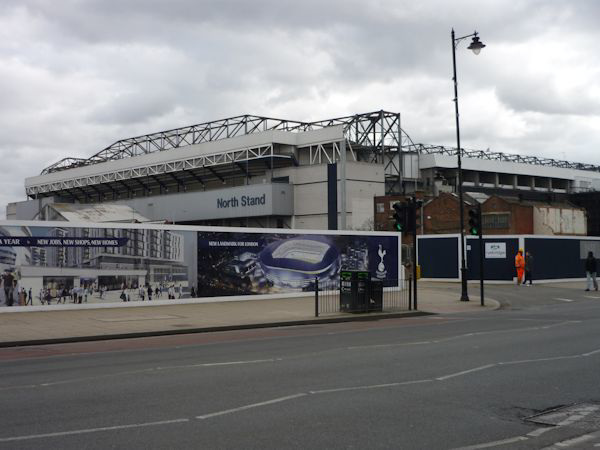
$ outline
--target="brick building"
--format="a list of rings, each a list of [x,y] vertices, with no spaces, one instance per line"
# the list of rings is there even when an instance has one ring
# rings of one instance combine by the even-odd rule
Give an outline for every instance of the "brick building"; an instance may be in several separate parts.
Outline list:
[[[459,202],[458,195],[453,193],[440,193],[440,195],[425,202],[421,212],[421,230],[419,230],[421,234],[433,234],[458,233],[460,220],[459,213]],[[477,205],[478,201],[465,194],[463,195],[464,205],[465,229],[468,225],[468,210]]]
[[[534,210],[535,202],[520,201],[516,198],[492,196],[482,203],[482,227],[485,232],[489,234],[535,234],[534,225]]]
[[[468,227],[468,211],[480,203],[482,208],[482,218],[484,234],[529,234],[552,235],[587,235],[586,213],[585,209],[566,202],[550,203],[523,200],[517,197],[489,196],[479,193],[464,193],[464,202],[465,232]],[[436,197],[426,200],[418,214],[418,234],[436,234],[459,233],[459,200],[456,194],[442,192]],[[375,197],[375,230],[393,230],[393,204],[405,198],[401,196]]]
[[[398,202],[409,201],[410,197],[402,195],[390,195],[386,196],[378,196],[374,197],[374,231],[395,231],[393,226],[395,221],[393,219],[394,211],[393,205]],[[417,193],[417,198],[424,201],[423,196],[421,193]]]

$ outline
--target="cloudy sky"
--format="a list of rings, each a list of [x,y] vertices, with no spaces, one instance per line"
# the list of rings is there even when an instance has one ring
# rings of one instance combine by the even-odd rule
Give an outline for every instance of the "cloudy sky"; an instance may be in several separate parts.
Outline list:
[[[465,148],[486,149],[600,164],[600,1],[590,0],[419,0],[252,0],[0,0],[0,155],[4,169],[0,181],[0,214],[7,202],[25,200],[23,180],[64,157],[88,157],[119,139],[248,113],[297,120],[316,120],[382,109],[402,113],[403,127],[415,142],[455,146],[450,30],[454,27],[458,37],[477,30],[487,47],[477,57],[466,49],[470,40],[462,41],[457,50],[462,143]]]

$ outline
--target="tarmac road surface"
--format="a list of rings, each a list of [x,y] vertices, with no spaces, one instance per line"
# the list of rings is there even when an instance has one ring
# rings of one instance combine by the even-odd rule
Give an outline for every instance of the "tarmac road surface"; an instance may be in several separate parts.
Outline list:
[[[0,448],[38,449],[123,448],[383,448],[424,449],[483,448],[600,448],[600,300],[580,289],[568,288],[498,286],[489,290],[506,308],[501,310],[360,322],[263,329],[33,347],[0,349]]]

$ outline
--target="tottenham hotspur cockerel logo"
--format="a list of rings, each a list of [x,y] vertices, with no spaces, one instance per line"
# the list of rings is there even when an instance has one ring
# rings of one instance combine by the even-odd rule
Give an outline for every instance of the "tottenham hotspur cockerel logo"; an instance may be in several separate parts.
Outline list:
[[[380,258],[380,261],[377,267],[376,274],[377,278],[385,278],[387,273],[383,260],[386,254],[386,249],[385,251],[380,243],[379,246],[378,254]]]

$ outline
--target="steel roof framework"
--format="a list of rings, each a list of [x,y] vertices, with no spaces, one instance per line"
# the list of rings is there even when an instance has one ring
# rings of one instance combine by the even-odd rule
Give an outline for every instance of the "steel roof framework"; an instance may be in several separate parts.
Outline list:
[[[295,164],[294,157],[290,155],[275,154],[273,144],[193,157],[113,171],[96,175],[70,178],[36,186],[29,186],[26,193],[30,196],[42,196],[50,194],[65,195],[78,199],[82,198],[86,200],[95,193],[100,197],[110,193],[116,195],[123,192],[131,192],[141,187],[144,192],[151,191],[155,186],[159,186],[160,191],[168,189],[168,184],[172,185],[174,180],[177,187],[185,184],[185,180],[190,179],[203,185],[208,181],[217,179],[224,183],[226,177],[237,176],[251,177],[264,172],[264,161],[271,167],[281,167]],[[96,186],[106,186],[108,191],[100,192]]]
[[[271,130],[282,130],[290,132],[300,132],[342,125],[352,160],[386,163],[386,176],[398,179],[400,172],[391,154],[398,152],[400,147],[413,143],[400,127],[400,114],[383,111],[379,111],[314,122],[303,122],[246,115],[122,140],[118,141],[87,159],[75,158],[65,158],[43,170],[42,175],[63,171],[75,168],[208,142]],[[165,173],[172,175],[181,171],[188,171],[190,178],[196,181],[202,180],[207,174],[224,182],[223,176],[218,173],[227,165],[237,168],[237,172],[247,173],[244,164],[250,166],[252,161],[260,159],[267,161],[264,167],[272,167],[272,160],[287,161],[289,165],[298,165],[293,156],[277,154],[271,146],[244,149],[127,169],[92,176],[68,178],[55,182],[26,187],[26,194],[31,197],[66,193],[73,196],[72,188],[79,191],[87,187],[93,192],[99,192],[91,186],[108,183],[109,192],[116,193],[116,187],[127,186],[126,181],[145,179],[146,183],[152,181],[163,190],[162,181],[155,176]],[[340,144],[335,142],[306,146],[310,154],[310,164],[340,161]],[[201,175],[198,169],[205,169]]]
[[[61,160],[44,169],[42,175],[68,169],[157,152],[192,145],[272,130],[295,131],[308,131],[343,124],[348,139],[358,144],[381,149],[386,144],[397,147],[400,140],[396,134],[403,133],[399,128],[400,114],[383,111],[378,111],[313,122],[303,122],[248,115],[244,115],[136,137],[119,140],[87,159],[69,157]],[[404,140],[410,141],[409,137],[404,133]],[[393,128],[397,123],[397,129]]]
[[[470,150],[462,148],[461,157],[482,159],[533,165],[548,166],[560,168],[600,172],[600,166],[590,164],[566,161],[549,158],[539,158],[539,157],[505,153],[486,150]],[[456,147],[449,147],[420,144],[412,144],[402,150],[417,152],[423,154],[438,154],[450,156],[457,156],[457,151]]]
[[[409,136],[401,129],[401,114],[381,110],[372,112],[312,122],[304,122],[249,115],[245,115],[124,139],[116,142],[87,159],[77,158],[65,158],[43,170],[42,175],[168,150],[271,130],[301,132],[342,125],[351,160],[385,164],[386,194],[402,192],[402,159],[397,157],[400,152],[413,152],[424,154],[456,155],[456,148],[413,143]],[[174,180],[178,190],[186,187],[186,182],[199,183],[204,187],[207,181],[218,180],[224,183],[227,177],[236,176],[251,177],[272,168],[298,164],[293,155],[281,155],[272,144],[253,148],[246,148],[131,168],[90,176],[69,178],[66,172],[63,180],[26,187],[26,194],[33,198],[50,195],[68,195],[77,199],[95,194],[100,198],[110,193],[117,197],[124,190],[128,193],[143,185],[145,192],[157,186],[163,193]],[[462,156],[467,157],[583,170],[600,171],[600,166],[536,157],[477,150],[462,150]],[[329,142],[303,147],[309,155],[309,164],[333,163],[340,160],[340,142]],[[106,191],[97,188],[102,184]]]

